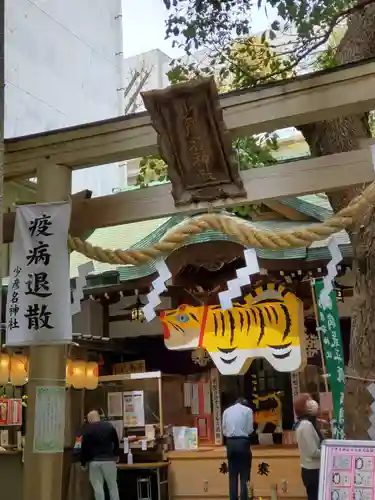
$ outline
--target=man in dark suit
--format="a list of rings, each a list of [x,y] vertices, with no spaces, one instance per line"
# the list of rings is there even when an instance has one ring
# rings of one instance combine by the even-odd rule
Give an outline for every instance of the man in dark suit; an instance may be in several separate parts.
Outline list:
[[[110,422],[101,420],[98,410],[94,410],[89,412],[87,417],[88,423],[84,430],[82,437],[81,450],[81,464],[84,469],[88,466],[90,482],[93,488],[95,496],[95,500],[105,500],[104,487],[104,482],[106,482],[109,492],[110,500],[119,500],[119,494],[117,482],[117,469],[116,464],[119,457],[119,440],[116,430]]]

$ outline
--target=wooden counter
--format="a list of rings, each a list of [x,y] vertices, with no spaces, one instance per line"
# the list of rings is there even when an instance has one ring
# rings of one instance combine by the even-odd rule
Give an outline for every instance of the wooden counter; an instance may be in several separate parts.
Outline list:
[[[172,451],[167,453],[170,461],[170,484],[172,500],[196,500],[228,498],[228,475],[220,471],[222,464],[227,463],[225,447],[202,447],[196,451]],[[306,496],[301,477],[298,448],[294,446],[273,446],[267,447],[258,445],[252,447],[253,458],[251,476],[251,484],[254,489],[254,498],[260,497],[264,500],[277,498],[287,500],[305,500]],[[258,467],[262,462],[269,465],[269,475],[262,475],[258,474]],[[277,487],[277,497],[271,497],[272,486]]]
[[[0,496],[1,500],[22,500],[23,488],[23,483],[22,478],[23,472],[22,455],[21,451],[11,450],[13,451],[0,451]]]
[[[146,469],[144,470],[153,469],[155,470],[168,467],[169,463],[170,462],[164,461],[160,462],[138,462],[130,464],[124,463],[118,463],[117,465],[117,469],[122,470],[131,470],[133,469],[135,470]]]

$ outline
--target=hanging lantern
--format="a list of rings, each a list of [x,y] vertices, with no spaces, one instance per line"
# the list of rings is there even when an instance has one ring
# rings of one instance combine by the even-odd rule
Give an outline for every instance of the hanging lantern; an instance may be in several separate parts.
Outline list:
[[[86,379],[85,388],[91,390],[93,390],[97,388],[98,384],[98,375],[99,371],[98,367],[98,363],[94,362],[87,362],[86,365]]]
[[[76,389],[84,389],[86,384],[86,362],[81,360],[73,360],[71,363],[71,375],[70,379],[72,386]]]
[[[26,356],[20,355],[15,355],[10,357],[10,381],[12,385],[17,386],[22,386],[27,383],[28,375],[28,361]]]
[[[8,354],[4,353],[0,353],[0,385],[4,385],[8,383],[9,381],[10,356]]]
[[[71,387],[73,384],[73,371],[72,360],[67,360],[66,367],[66,387]]]

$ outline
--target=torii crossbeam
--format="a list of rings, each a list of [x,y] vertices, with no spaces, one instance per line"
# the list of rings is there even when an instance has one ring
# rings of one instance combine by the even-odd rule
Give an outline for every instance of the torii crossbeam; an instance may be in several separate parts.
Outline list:
[[[225,123],[232,136],[258,133],[340,116],[368,111],[375,108],[375,60],[350,65],[248,90],[223,94],[220,98]],[[138,157],[157,152],[157,138],[147,112],[64,129],[7,140],[5,144],[5,180],[34,176],[38,168],[44,165],[63,165],[73,169],[78,169]],[[283,164],[241,172],[247,197],[216,201],[213,206],[218,208],[310,193],[337,189],[373,181],[374,176],[370,148]],[[134,222],[181,213],[195,213],[204,211],[208,205],[203,203],[177,208],[170,193],[170,184],[121,193],[89,200],[78,200],[73,203],[72,233],[77,235],[96,228]],[[12,241],[13,217],[7,213],[5,217],[5,242]]]

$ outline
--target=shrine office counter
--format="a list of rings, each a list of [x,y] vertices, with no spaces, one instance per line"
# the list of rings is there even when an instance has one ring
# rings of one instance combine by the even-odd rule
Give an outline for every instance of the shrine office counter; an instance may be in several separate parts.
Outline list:
[[[118,463],[118,482],[120,494],[120,500],[169,500],[170,496],[168,488],[168,470],[170,465],[168,461],[157,462],[135,463],[130,465],[123,463]],[[23,500],[23,464],[21,451],[0,451],[0,468],[1,500]],[[71,463],[71,450],[66,450],[64,456],[62,494],[62,500],[93,500],[93,492],[88,480],[88,471],[82,471],[80,463]]]
[[[224,446],[201,446],[198,450],[182,451],[169,451],[167,455],[170,462],[169,473],[170,496],[171,500],[200,500],[205,498],[216,499],[228,499],[228,480],[226,451]],[[280,497],[284,500],[306,500],[306,494],[301,478],[301,472],[298,448],[294,445],[277,445],[269,446],[255,445],[251,447],[253,457],[250,483],[253,490],[254,497],[266,500]]]
[[[136,497],[137,480],[140,476],[151,477],[151,492],[152,500],[157,500],[159,491],[161,500],[168,499],[164,478],[169,468],[169,500],[228,499],[228,481],[226,452],[224,446],[202,446],[196,451],[170,451],[165,454],[169,462],[160,462],[164,466],[158,469],[156,462],[128,465],[124,463],[118,464],[118,477],[120,492],[125,491],[127,479],[134,485],[131,497]],[[281,498],[285,500],[306,500],[306,495],[301,479],[299,456],[297,447],[293,445],[268,446],[254,445],[252,449],[253,458],[251,476],[251,484],[255,497],[261,497],[265,500],[273,498]],[[18,451],[0,452],[0,470],[1,500],[22,500],[22,480],[23,474],[22,453]],[[64,458],[63,487],[63,500],[92,500],[87,472],[81,471],[79,464],[71,464],[71,451],[69,450]],[[146,496],[149,487],[146,480],[142,485],[142,496]],[[122,493],[120,499],[125,498]]]

